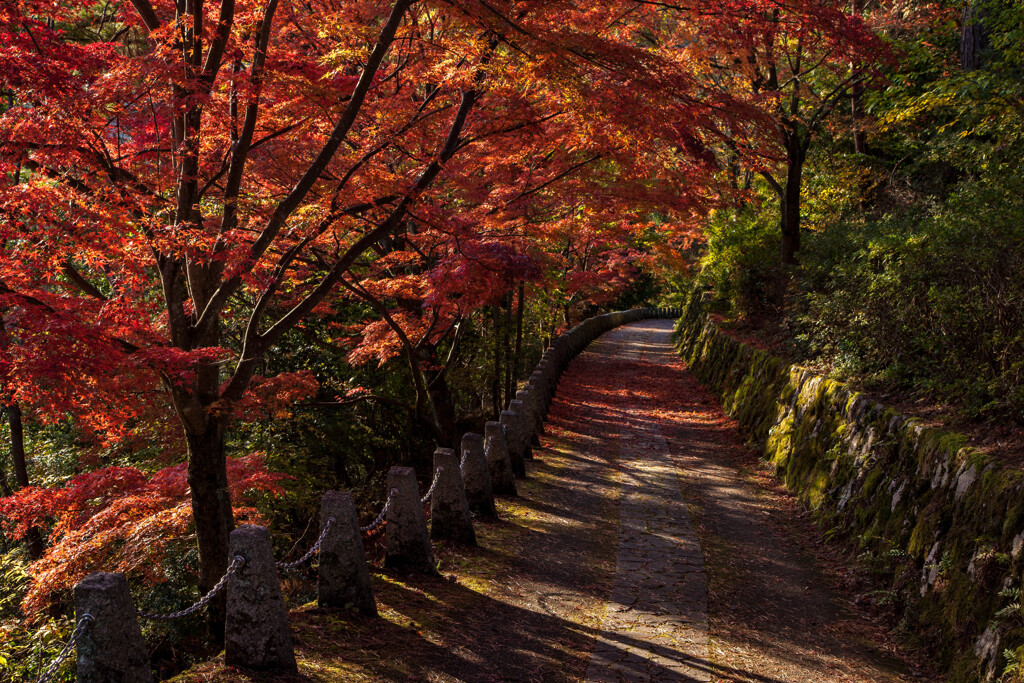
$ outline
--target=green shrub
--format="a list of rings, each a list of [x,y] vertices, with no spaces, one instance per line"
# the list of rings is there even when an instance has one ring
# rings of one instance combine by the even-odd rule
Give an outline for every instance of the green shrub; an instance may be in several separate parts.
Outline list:
[[[864,374],[958,401],[972,415],[999,413],[1024,418],[1024,206],[1024,182],[1014,176],[997,182],[976,181],[962,184],[944,203],[933,207],[919,205],[876,221],[858,220],[843,221],[824,232],[810,235],[805,250],[804,307],[795,313],[807,354],[827,355],[842,372]]]
[[[768,310],[777,302],[780,273],[779,266],[780,239],[778,225],[773,206],[769,201],[759,205],[749,204],[741,208],[716,211],[706,230],[707,245],[702,264],[701,279],[715,290],[717,303],[731,313],[755,316]]]

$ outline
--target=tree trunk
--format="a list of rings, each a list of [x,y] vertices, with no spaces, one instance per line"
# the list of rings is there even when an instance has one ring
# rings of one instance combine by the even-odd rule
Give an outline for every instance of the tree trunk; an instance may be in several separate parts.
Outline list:
[[[214,587],[226,572],[229,561],[229,534],[234,528],[233,512],[230,498],[226,465],[225,430],[226,418],[212,408],[219,397],[220,376],[218,366],[211,364],[201,364],[196,367],[195,381],[191,386],[173,385],[171,392],[175,409],[183,428],[188,450],[188,479],[199,554],[199,590],[204,594]],[[215,648],[223,646],[225,611],[224,593],[220,593],[210,604],[207,614],[209,633]],[[215,346],[218,340],[213,338],[204,340],[205,345]]]
[[[22,413],[19,406],[14,403],[6,407],[11,440],[11,454],[17,488],[24,488],[30,486],[24,441]]]
[[[859,82],[855,82],[851,89],[851,105],[852,133],[855,154],[866,154],[867,150],[866,131],[862,129],[864,116],[862,102],[863,88]]]
[[[866,154],[866,132],[862,129],[863,111],[862,97],[863,93],[863,87],[859,79],[860,70],[851,65],[853,80],[851,91],[851,115],[854,150],[856,154]],[[860,0],[851,0],[851,15],[860,16],[861,10]]]
[[[502,353],[500,328],[501,324],[500,306],[496,304],[491,307],[493,326],[493,355],[492,394],[492,418],[496,421],[500,413],[501,407],[501,357]]]
[[[960,54],[961,68],[965,71],[978,70],[982,65],[982,53],[988,46],[988,38],[984,23],[985,18],[983,8],[974,5],[968,0],[964,5],[961,18]]]
[[[27,460],[24,442],[23,417],[19,406],[15,404],[6,406],[11,439],[11,454],[15,475],[16,489],[25,488],[31,486],[27,468]],[[30,559],[37,560],[42,556],[44,549],[42,536],[37,528],[30,528],[26,535],[27,548]]]
[[[506,406],[508,402],[513,397],[513,353],[511,345],[512,315],[512,296],[509,292],[505,297],[503,302],[504,312],[504,320],[502,337],[505,366],[505,381],[504,385],[505,389],[502,403],[502,407]]]
[[[234,529],[233,513],[228,486],[223,421],[218,417],[209,414],[206,430],[194,433],[187,429],[185,434],[188,447],[188,478],[199,553],[199,590],[204,594],[214,587],[227,570],[229,533]],[[224,594],[220,593],[210,604],[207,617],[210,634],[216,649],[222,646],[224,637],[225,605]]]
[[[781,260],[783,265],[793,265],[797,263],[796,254],[800,248],[800,206],[802,183],[802,168],[805,160],[806,152],[797,135],[787,136],[786,142],[788,161],[786,180],[781,200]]]
[[[429,383],[428,390],[434,414],[435,428],[439,432],[437,436],[438,443],[441,447],[454,448],[457,430],[456,423],[456,414],[455,403],[445,376],[442,374],[433,378]]]
[[[518,380],[521,375],[523,327],[525,287],[523,281],[518,284],[518,298],[516,316],[516,321],[515,344],[512,363],[514,380]]]

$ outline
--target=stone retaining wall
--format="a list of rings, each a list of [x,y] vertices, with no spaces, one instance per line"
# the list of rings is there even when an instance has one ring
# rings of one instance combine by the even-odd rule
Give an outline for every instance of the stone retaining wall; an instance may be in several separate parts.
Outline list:
[[[931,649],[951,682],[994,680],[1024,652],[1024,621],[1019,592],[1024,564],[1024,472],[966,446],[963,435],[929,428],[836,382],[734,340],[709,323],[700,294],[696,292],[676,325],[675,342],[694,375],[720,397],[726,412],[738,421],[740,430],[774,467],[777,475],[813,514],[826,535],[842,543],[867,564],[886,589],[867,597],[896,607],[899,631]]]

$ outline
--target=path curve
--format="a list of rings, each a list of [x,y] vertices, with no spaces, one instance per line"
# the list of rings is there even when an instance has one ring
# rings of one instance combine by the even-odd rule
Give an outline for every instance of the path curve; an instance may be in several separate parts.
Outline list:
[[[612,330],[590,344],[563,372],[536,459],[528,463],[529,476],[518,484],[520,496],[500,498],[498,519],[476,519],[477,548],[441,542],[434,546],[443,577],[378,568],[372,575],[380,619],[366,620],[316,609],[314,602],[292,610],[290,620],[303,682],[384,681],[399,683],[581,683],[697,681],[760,683],[888,683],[908,679],[877,646],[880,631],[845,606],[851,597],[833,592],[819,566],[818,534],[790,497],[761,475],[756,456],[742,445],[716,400],[690,376],[669,342],[672,320],[646,320]],[[253,677],[213,659],[177,679],[184,683],[250,683]],[[289,675],[266,680],[296,681]]]

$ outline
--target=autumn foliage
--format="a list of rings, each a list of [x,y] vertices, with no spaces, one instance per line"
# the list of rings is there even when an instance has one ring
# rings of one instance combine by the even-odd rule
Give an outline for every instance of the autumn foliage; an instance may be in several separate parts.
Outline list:
[[[0,500],[0,517],[4,522],[6,534],[15,539],[22,538],[33,528],[49,528],[49,545],[44,556],[30,567],[34,580],[22,607],[28,616],[40,613],[56,595],[65,594],[88,573],[95,571],[120,571],[142,581],[158,583],[167,579],[165,560],[169,551],[179,552],[194,531],[189,500],[185,466],[180,464],[162,469],[149,476],[134,468],[111,466],[76,476],[60,487],[48,488],[28,487]],[[258,523],[261,519],[255,508],[245,506],[253,493],[280,494],[282,475],[267,472],[258,454],[228,460],[229,491],[237,505],[234,513],[247,522]]]
[[[199,586],[209,589],[227,566],[227,536],[238,517],[252,518],[252,509],[231,507],[247,488],[276,492],[279,481],[252,456],[229,458],[227,443],[239,425],[289,417],[294,406],[322,394],[326,363],[312,353],[289,367],[275,362],[306,343],[350,366],[373,365],[408,378],[410,430],[425,430],[441,444],[455,443],[461,415],[451,389],[453,369],[494,361],[492,410],[509,393],[522,355],[523,311],[535,305],[542,337],[611,302],[694,243],[707,211],[746,195],[724,172],[729,163],[765,169],[780,159],[778,122],[770,110],[781,92],[732,88],[717,66],[753,79],[748,67],[776,45],[814,36],[837,64],[862,53],[869,34],[835,3],[738,0],[709,8],[628,0],[423,0],[154,2],[139,0],[96,6],[78,0],[0,3],[0,203],[0,395],[36,425],[72,424],[107,453],[155,440],[173,464],[151,475],[98,458],[77,463],[74,477],[55,489],[25,486],[0,502],[10,536],[45,531],[50,546],[33,567],[35,582],[26,606],[31,612],[93,568],[121,569],[157,580],[167,546],[193,532],[199,549]],[[339,403],[382,398],[351,382],[329,388]]]

